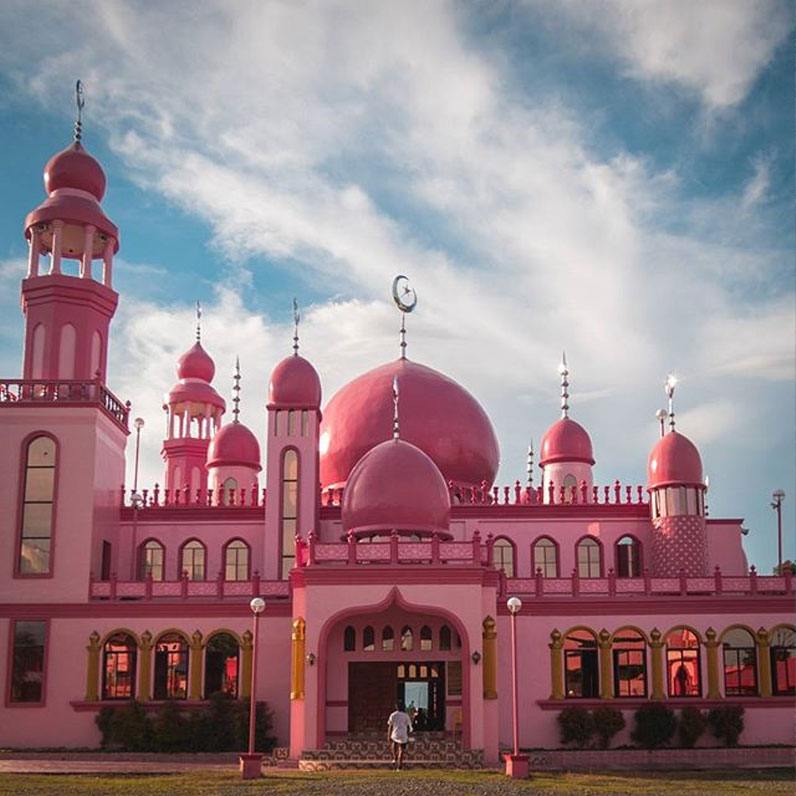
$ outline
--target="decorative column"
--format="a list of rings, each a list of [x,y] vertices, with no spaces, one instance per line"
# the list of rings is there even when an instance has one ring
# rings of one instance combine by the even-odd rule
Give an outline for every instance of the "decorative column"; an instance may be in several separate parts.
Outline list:
[[[202,665],[203,637],[201,632],[197,629],[191,636],[190,645],[190,664],[189,687],[189,699],[198,701],[202,699],[201,685]]]
[[[484,699],[492,700],[497,699],[497,641],[496,622],[491,616],[487,616],[483,622],[482,640],[483,644],[483,695]]]
[[[139,697],[141,701],[147,701],[151,699],[152,690],[151,673],[153,641],[152,634],[147,630],[141,633],[139,647],[140,677]]]
[[[93,631],[89,637],[89,643],[86,648],[87,652],[87,662],[86,679],[85,702],[94,702],[99,700],[98,686],[99,676],[100,654],[101,647],[100,642],[100,636],[97,631]]]
[[[63,229],[63,221],[55,219],[52,223],[52,246],[51,257],[50,274],[61,274],[62,243]]]
[[[759,695],[762,697],[772,697],[772,679],[770,649],[770,637],[768,631],[762,627],[757,630],[757,658],[759,678]]]
[[[652,677],[651,700],[662,700],[665,698],[663,648],[664,644],[660,630],[654,628],[650,634],[650,650]]]
[[[705,645],[707,652],[707,678],[708,684],[707,699],[721,699],[720,684],[719,650],[720,644],[715,629],[710,627],[705,631],[706,638]]]
[[[613,699],[612,667],[611,654],[612,644],[611,635],[606,629],[602,629],[599,634],[598,639],[600,670],[600,697],[603,699]]]
[[[241,637],[241,664],[240,687],[240,699],[249,699],[250,693],[252,667],[253,636],[250,630],[246,630]]]
[[[291,700],[304,699],[305,689],[305,671],[304,667],[305,655],[305,647],[306,625],[305,620],[300,617],[293,621],[292,638],[291,689],[290,696]]]
[[[563,638],[561,633],[556,628],[550,633],[551,643],[548,645],[550,650],[551,674],[551,700],[564,700],[564,694],[563,651]]]
[[[112,265],[113,255],[114,239],[109,237],[106,241],[103,253],[103,275],[102,273],[103,284],[109,288],[112,288]]]
[[[84,229],[84,248],[80,268],[80,277],[92,279],[92,264],[93,254],[94,236],[96,229],[94,226],[89,224]]]
[[[40,234],[34,226],[31,232],[31,238],[29,251],[28,274],[28,278],[39,276],[39,266],[41,247]]]

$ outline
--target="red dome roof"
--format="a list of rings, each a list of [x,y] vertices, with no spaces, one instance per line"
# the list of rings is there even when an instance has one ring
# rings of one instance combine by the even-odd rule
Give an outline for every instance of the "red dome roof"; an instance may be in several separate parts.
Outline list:
[[[649,488],[670,485],[704,486],[704,482],[701,458],[697,448],[687,437],[675,431],[671,431],[659,439],[650,453],[647,466],[648,484]]]
[[[103,170],[99,163],[83,148],[80,142],[75,142],[69,147],[53,156],[45,166],[44,175],[44,185],[48,193],[63,188],[71,188],[85,191],[92,194],[99,202],[103,198],[106,186],[106,178]]]
[[[430,457],[417,447],[404,440],[391,439],[381,443],[366,453],[351,471],[343,496],[341,515],[344,530],[359,532],[397,529],[416,532],[447,532],[450,518],[450,501],[448,488],[444,478]]]
[[[297,355],[293,355],[284,359],[276,366],[272,372],[269,385],[269,405],[302,408],[320,408],[321,398],[321,386],[319,376],[309,361]]]
[[[491,422],[481,406],[470,393],[454,381],[429,367],[401,359],[376,368],[356,378],[337,392],[326,406],[320,429],[320,476],[323,487],[340,486],[346,482],[356,463],[373,447],[390,436],[393,419],[392,383],[395,376],[399,380],[401,437],[429,455],[446,480],[461,486],[479,486],[483,480],[492,485],[499,463],[499,447]]]
[[[542,437],[540,459],[541,466],[558,462],[584,462],[592,466],[595,462],[593,456],[591,440],[585,429],[578,423],[569,418],[565,417],[554,423]]]
[[[169,391],[167,398],[168,403],[173,404],[188,402],[199,403],[207,403],[219,407],[224,410],[226,406],[224,399],[220,396],[212,386],[205,381],[200,379],[189,378],[181,380]]]
[[[206,351],[202,348],[201,343],[197,341],[192,347],[179,358],[177,365],[177,374],[179,379],[200,379],[206,382],[211,382],[215,373],[215,368],[214,361]]]
[[[261,470],[259,444],[255,436],[249,428],[238,422],[233,422],[222,427],[217,431],[210,443],[207,456],[207,467],[224,466],[241,466],[254,468],[258,471]]]

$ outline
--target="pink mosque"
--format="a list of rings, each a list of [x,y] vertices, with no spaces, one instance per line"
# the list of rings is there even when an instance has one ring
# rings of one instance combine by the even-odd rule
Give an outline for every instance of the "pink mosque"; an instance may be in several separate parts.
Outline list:
[[[319,375],[297,346],[272,368],[263,425],[253,431],[238,420],[236,389],[232,416],[213,382],[212,340],[195,339],[176,363],[176,382],[166,394],[162,483],[122,486],[132,446],[130,405],[112,393],[105,369],[118,296],[113,287],[113,265],[121,234],[100,206],[107,185],[103,169],[81,144],[79,130],[74,143],[51,158],[44,168],[45,200],[24,219],[30,262],[20,290],[25,329],[22,378],[0,378],[0,567],[0,638],[7,651],[0,658],[0,747],[97,747],[100,738],[94,720],[100,708],[134,698],[150,706],[170,698],[196,705],[218,691],[248,700],[256,660],[256,697],[273,707],[278,743],[293,760],[322,760],[345,739],[382,736],[396,697],[423,709],[421,730],[452,739],[462,755],[493,765],[513,738],[510,595],[523,601],[516,620],[519,745],[546,750],[559,746],[556,717],[565,705],[614,706],[627,714],[650,701],[706,708],[732,703],[746,707],[743,744],[793,744],[796,685],[792,578],[757,574],[743,553],[741,519],[707,514],[705,478],[698,448],[675,424],[674,412],[661,417],[661,437],[647,455],[646,484],[593,483],[594,450],[588,431],[570,416],[567,363],[561,365],[562,406],[541,441],[538,465],[507,486],[494,483],[501,453],[490,419],[467,389],[433,368],[401,356],[359,376],[324,403]],[[254,655],[250,599],[265,599]],[[629,743],[627,728],[615,742]]]

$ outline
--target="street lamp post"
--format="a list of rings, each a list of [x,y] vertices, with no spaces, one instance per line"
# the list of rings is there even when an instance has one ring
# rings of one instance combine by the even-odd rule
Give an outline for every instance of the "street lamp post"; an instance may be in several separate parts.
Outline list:
[[[138,486],[139,460],[140,440],[141,431],[145,425],[144,418],[138,417],[134,419],[134,424],[136,431],[135,462],[134,463],[134,477],[133,492],[137,494]]]
[[[778,574],[782,576],[782,565],[783,561],[782,552],[782,526],[781,511],[782,503],[785,497],[785,492],[781,489],[777,489],[772,494],[772,501],[771,506],[777,513],[778,552]]]
[[[513,740],[513,754],[505,755],[506,775],[513,778],[527,778],[529,773],[528,755],[520,754],[519,747],[518,700],[517,642],[516,633],[516,616],[522,607],[522,601],[515,596],[508,598],[507,607],[511,615],[511,648],[512,670],[512,718]]]
[[[259,622],[260,614],[265,610],[265,600],[261,597],[255,597],[250,602],[250,608],[253,614],[253,634],[251,666],[252,666],[250,688],[248,743],[248,752],[240,755],[240,768],[243,779],[249,779],[260,778],[262,771],[262,755],[255,752],[256,695],[256,681]]]

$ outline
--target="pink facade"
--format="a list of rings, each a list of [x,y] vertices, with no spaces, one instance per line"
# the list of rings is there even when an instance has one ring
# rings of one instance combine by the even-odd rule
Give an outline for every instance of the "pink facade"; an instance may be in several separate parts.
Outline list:
[[[342,388],[322,410],[321,382],[310,361],[294,353],[275,366],[261,428],[223,422],[226,404],[213,386],[212,339],[192,346],[177,364],[178,381],[164,397],[168,431],[163,443],[164,479],[135,492],[123,486],[130,410],[106,385],[107,346],[117,298],[109,283],[118,234],[99,208],[105,185],[100,166],[81,148],[48,165],[49,200],[25,222],[31,252],[29,272],[22,282],[25,350],[22,378],[0,379],[0,526],[0,620],[1,744],[5,747],[94,746],[100,740],[94,721],[98,709],[134,697],[151,706],[169,697],[197,704],[219,687],[209,657],[211,639],[221,633],[238,649],[224,687],[244,699],[251,673],[251,597],[266,598],[258,642],[257,696],[274,708],[279,743],[296,759],[342,734],[382,732],[394,700],[414,701],[425,729],[449,733],[493,764],[512,743],[510,619],[505,600],[517,595],[519,747],[557,747],[556,715],[567,705],[614,705],[630,712],[651,699],[677,706],[740,703],[747,707],[743,744],[792,744],[796,686],[792,578],[758,575],[743,554],[740,518],[706,517],[701,459],[695,446],[678,431],[667,432],[650,455],[647,484],[596,483],[592,473],[595,457],[587,431],[569,417],[567,370],[563,374],[562,418],[553,422],[542,447],[540,484],[493,484],[500,453],[491,423],[473,395],[438,371],[403,359],[381,366]],[[399,422],[394,421],[392,383],[398,378]],[[60,263],[70,257],[80,262],[76,274],[67,274]],[[94,279],[93,258],[103,259],[103,282]],[[43,255],[51,256],[47,274],[39,266]]]

